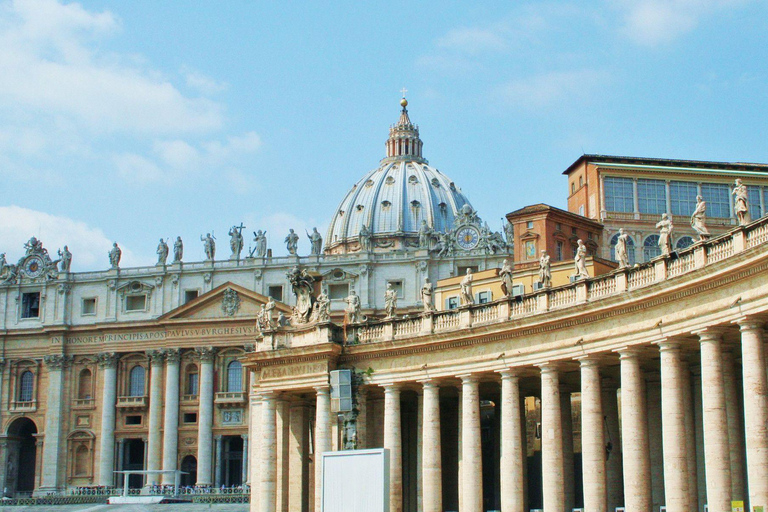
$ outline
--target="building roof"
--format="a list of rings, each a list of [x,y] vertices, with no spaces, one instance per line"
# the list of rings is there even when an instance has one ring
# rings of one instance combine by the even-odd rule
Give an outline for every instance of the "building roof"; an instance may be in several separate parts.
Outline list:
[[[577,222],[592,224],[597,228],[601,229],[604,227],[601,223],[589,218],[549,205],[542,203],[531,205],[529,205],[509,213],[506,215],[507,219],[511,221],[514,218],[527,216],[538,213],[554,213],[563,216],[568,217]]]
[[[580,165],[585,162],[608,163],[664,167],[675,167],[698,168],[717,170],[723,170],[768,172],[768,164],[733,162],[722,162],[691,160],[663,159],[657,158],[633,157],[589,154],[584,154],[569,166],[562,174],[568,175]]]

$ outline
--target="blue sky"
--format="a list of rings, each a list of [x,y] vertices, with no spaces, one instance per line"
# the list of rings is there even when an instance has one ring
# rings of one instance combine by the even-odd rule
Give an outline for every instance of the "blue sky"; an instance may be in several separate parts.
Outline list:
[[[768,117],[768,2],[744,0],[633,0],[558,2],[276,2],[88,1],[72,3],[49,0],[0,1],[0,250],[15,262],[29,236],[38,235],[52,252],[69,243],[75,270],[103,269],[113,239],[124,248],[123,265],[153,264],[157,238],[184,237],[187,261],[204,258],[199,235],[214,230],[224,258],[227,228],[244,221],[248,232],[266,228],[275,254],[286,253],[282,240],[289,228],[324,230],[344,192],[383,157],[388,126],[398,118],[399,89],[407,87],[411,119],[420,125],[425,157],[460,186],[484,219],[496,230],[504,213],[537,201],[564,207],[567,189],[562,171],[583,153],[768,163],[765,139]],[[308,253],[309,243],[303,238],[299,253]]]

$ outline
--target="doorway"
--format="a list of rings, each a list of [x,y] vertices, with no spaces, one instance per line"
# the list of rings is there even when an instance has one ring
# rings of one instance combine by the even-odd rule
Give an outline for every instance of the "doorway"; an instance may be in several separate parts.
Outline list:
[[[29,496],[35,490],[37,449],[35,436],[38,432],[36,425],[31,419],[22,417],[14,421],[8,429],[8,454],[6,488],[9,495],[14,496]]]

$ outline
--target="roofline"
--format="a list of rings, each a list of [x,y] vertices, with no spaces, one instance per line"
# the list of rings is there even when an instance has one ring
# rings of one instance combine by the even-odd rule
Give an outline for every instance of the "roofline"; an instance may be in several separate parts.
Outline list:
[[[535,204],[526,206],[509,213],[507,213],[505,217],[509,220],[513,217],[527,215],[553,213],[560,214],[573,219],[575,221],[586,223],[604,230],[604,225],[598,221],[560,208],[543,203],[537,203]],[[527,208],[531,208],[533,207],[541,207],[540,209],[531,211],[526,213],[522,212]]]
[[[698,160],[684,160],[638,157],[619,156],[588,154],[584,154],[571,164],[562,174],[568,175],[584,162],[607,163],[668,167],[704,168],[714,170],[758,171],[768,173],[768,164],[735,162],[702,161]]]

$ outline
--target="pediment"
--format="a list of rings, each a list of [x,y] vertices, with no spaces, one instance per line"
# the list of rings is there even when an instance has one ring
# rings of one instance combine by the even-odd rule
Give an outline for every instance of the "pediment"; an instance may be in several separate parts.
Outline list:
[[[527,231],[527,232],[521,235],[520,238],[522,241],[529,240],[534,240],[539,238],[539,234],[535,232]]]
[[[233,319],[255,317],[262,306],[268,302],[270,298],[230,282],[228,282],[163,315],[160,320],[170,320]],[[276,310],[291,315],[292,308],[281,302],[276,302]]]

